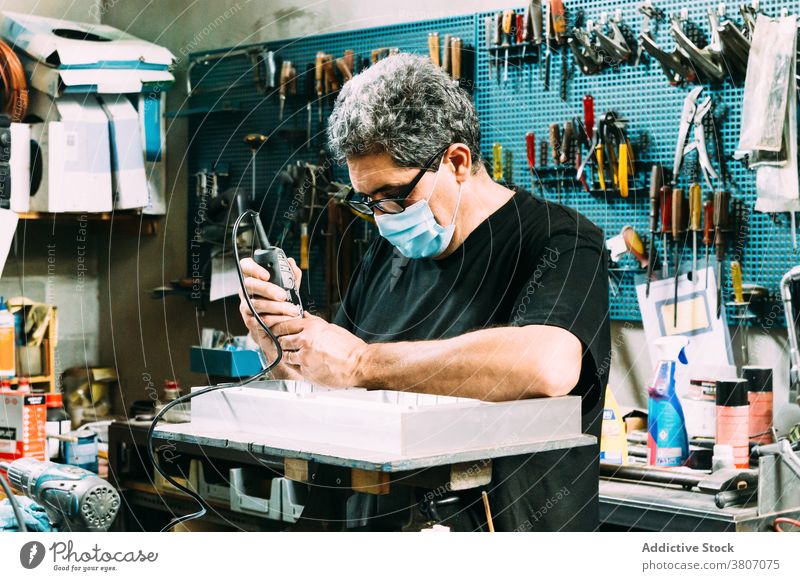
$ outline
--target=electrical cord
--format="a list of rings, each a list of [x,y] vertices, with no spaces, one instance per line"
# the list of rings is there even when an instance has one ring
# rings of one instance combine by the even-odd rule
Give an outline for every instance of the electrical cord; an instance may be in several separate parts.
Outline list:
[[[4,95],[1,106],[2,112],[10,116],[13,122],[21,122],[25,116],[28,106],[28,92],[25,71],[19,59],[10,46],[4,42],[0,40],[0,92]]]
[[[244,380],[213,385],[181,396],[165,405],[154,418],[148,430],[146,439],[147,443],[146,447],[149,460],[165,480],[181,491],[188,495],[199,504],[200,510],[193,513],[172,519],[160,532],[165,532],[178,525],[203,516],[207,513],[209,506],[199,494],[178,482],[163,470],[157,461],[153,448],[153,436],[155,428],[161,419],[170,409],[195,397],[217,390],[244,386],[262,378],[278,365],[282,359],[283,351],[277,338],[261,318],[256,310],[246,289],[236,242],[241,221],[246,217],[258,217],[258,213],[253,210],[248,210],[239,216],[233,227],[232,234],[232,241],[238,277],[243,296],[248,307],[258,323],[274,343],[276,350],[275,359],[260,371],[254,375]]]
[[[16,497],[5,477],[0,476],[0,485],[8,499],[18,524],[18,532],[28,532],[28,530],[24,520],[20,506]],[[7,471],[7,468],[3,468]]]

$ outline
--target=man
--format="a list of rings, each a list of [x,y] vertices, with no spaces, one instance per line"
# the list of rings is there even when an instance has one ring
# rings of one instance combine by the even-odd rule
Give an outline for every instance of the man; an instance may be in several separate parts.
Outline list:
[[[308,314],[302,319],[279,287],[270,283],[266,271],[249,259],[242,261],[247,287],[262,318],[278,337],[285,354],[275,376],[302,379],[329,386],[356,386],[503,401],[574,394],[583,398],[583,430],[598,437],[610,352],[606,262],[602,232],[585,218],[570,209],[494,183],[481,160],[478,116],[470,97],[426,58],[403,53],[380,61],[344,85],[329,121],[328,136],[333,156],[347,165],[352,185],[350,205],[364,213],[373,214],[380,234],[355,272],[333,323]],[[495,459],[488,493],[496,527],[501,530],[580,530],[597,526],[597,447]],[[477,490],[441,504],[438,511],[453,528],[472,530],[486,527]],[[368,510],[357,500],[349,504],[348,513],[380,517],[400,509],[389,500],[371,498]],[[269,357],[275,349],[243,302],[240,311],[250,331]]]

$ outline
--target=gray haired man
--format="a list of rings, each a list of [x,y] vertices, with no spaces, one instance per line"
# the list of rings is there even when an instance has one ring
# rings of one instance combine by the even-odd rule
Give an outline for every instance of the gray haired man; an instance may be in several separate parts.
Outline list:
[[[606,261],[601,230],[575,211],[493,182],[481,160],[479,123],[472,99],[426,58],[402,53],[379,62],[344,84],[329,121],[328,135],[332,154],[347,165],[353,189],[348,202],[361,212],[374,215],[380,234],[358,267],[333,323],[308,314],[301,319],[281,288],[269,282],[267,272],[248,258],[242,262],[248,289],[262,318],[280,339],[285,356],[275,375],[306,380],[329,386],[357,386],[503,401],[570,394],[582,396],[584,431],[598,436],[607,374],[602,362],[610,356]],[[597,527],[597,448],[587,448],[497,459],[488,491],[496,527],[501,530],[583,530]],[[486,526],[477,491],[441,505],[443,523],[460,530],[479,530]],[[410,507],[409,499],[372,498],[369,508],[350,501],[350,513],[369,514],[371,528],[395,528],[401,509]],[[268,355],[274,348],[243,303],[240,310],[249,330]]]

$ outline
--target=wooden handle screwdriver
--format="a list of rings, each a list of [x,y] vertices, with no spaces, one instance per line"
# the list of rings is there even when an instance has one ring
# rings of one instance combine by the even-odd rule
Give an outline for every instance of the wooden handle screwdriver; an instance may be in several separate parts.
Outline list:
[[[495,181],[499,183],[503,180],[503,159],[502,155],[503,149],[501,143],[494,143],[492,147],[493,173],[493,177]]]
[[[703,205],[703,242],[705,246],[705,259],[704,263],[705,279],[705,288],[707,291],[708,285],[709,251],[713,241],[712,230],[713,232],[713,204],[711,200],[706,200]]]
[[[697,272],[697,236],[698,232],[702,231],[702,192],[700,184],[694,182],[689,189],[689,228],[692,238],[692,272]]]
[[[451,76],[455,82],[459,82],[461,75],[461,60],[462,40],[457,37],[451,40],[451,47],[450,51],[451,55]]]
[[[675,188],[672,193],[671,230],[673,237],[675,256],[674,290],[673,317],[673,326],[677,328],[678,298],[678,288],[680,272],[680,264],[683,251],[683,244],[679,243],[681,233],[685,231],[685,213],[686,197],[682,188]]]
[[[315,85],[318,102],[318,108],[319,122],[323,122],[323,115],[322,111],[324,91],[325,88],[324,83],[324,70],[325,52],[317,52],[315,60]]]
[[[729,229],[730,194],[726,191],[720,190],[715,192],[714,197],[713,217],[714,227],[714,237],[715,253],[717,261],[717,306],[716,315],[718,319],[721,315],[722,301],[723,275],[722,264],[725,252],[725,232]]]
[[[663,167],[655,163],[651,169],[651,174],[649,186],[649,219],[650,241],[648,260],[648,267],[646,285],[646,297],[649,297],[650,286],[655,260],[655,239],[659,229],[659,224],[658,219],[659,215],[660,193],[663,183]]]
[[[443,54],[442,67],[446,73],[451,74],[451,45],[453,37],[447,33],[444,37],[442,46],[443,50]]]
[[[432,32],[428,34],[428,45],[430,57],[432,61],[437,67],[441,67],[440,54],[440,43],[439,36],[438,32]]]

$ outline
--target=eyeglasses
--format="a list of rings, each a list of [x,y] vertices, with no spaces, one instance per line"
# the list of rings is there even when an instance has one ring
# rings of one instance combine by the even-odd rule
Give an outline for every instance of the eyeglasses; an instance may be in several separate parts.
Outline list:
[[[449,148],[449,144],[435,153],[423,166],[413,180],[403,187],[400,195],[389,198],[384,198],[377,200],[370,200],[368,196],[351,189],[350,193],[346,196],[346,201],[349,206],[358,212],[369,215],[374,214],[374,208],[376,208],[381,212],[388,214],[397,214],[402,213],[405,209],[405,202],[418,184],[426,172],[431,171],[433,165],[444,153]]]

